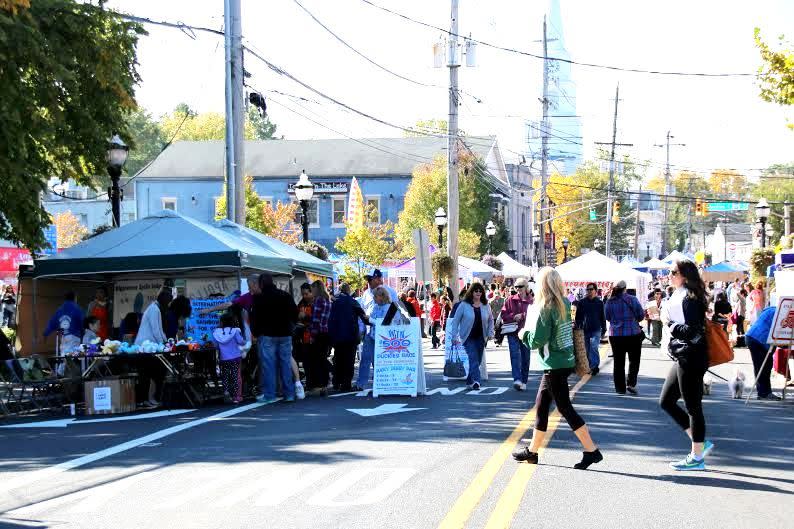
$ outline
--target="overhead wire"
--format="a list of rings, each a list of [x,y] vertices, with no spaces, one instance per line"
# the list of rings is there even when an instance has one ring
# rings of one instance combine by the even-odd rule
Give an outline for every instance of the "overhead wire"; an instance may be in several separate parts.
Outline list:
[[[756,73],[723,73],[689,72],[653,70],[635,68],[631,68],[591,63],[557,57],[545,56],[492,43],[458,34],[437,26],[421,21],[379,5],[369,0],[359,0],[375,8],[422,26],[459,38],[465,39],[490,48],[531,57],[538,59],[559,62],[592,68],[596,68],[633,73],[640,73],[658,75],[726,78],[733,77],[755,77]]]

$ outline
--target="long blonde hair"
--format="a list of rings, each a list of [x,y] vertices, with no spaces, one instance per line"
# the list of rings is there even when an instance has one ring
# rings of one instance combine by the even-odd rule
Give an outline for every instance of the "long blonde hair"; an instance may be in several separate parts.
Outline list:
[[[550,267],[543,267],[539,272],[537,280],[538,286],[538,292],[535,300],[535,304],[540,306],[540,309],[549,308],[556,311],[559,317],[564,319],[566,312],[565,295],[564,286],[561,278],[557,271]]]
[[[326,289],[324,282],[319,280],[317,280],[312,283],[312,287],[315,292],[313,292],[316,297],[321,297],[327,300],[331,299]]]

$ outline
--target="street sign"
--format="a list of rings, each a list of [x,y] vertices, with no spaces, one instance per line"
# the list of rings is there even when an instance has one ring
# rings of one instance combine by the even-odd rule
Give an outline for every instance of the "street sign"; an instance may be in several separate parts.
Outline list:
[[[43,255],[57,255],[57,227],[53,224],[51,224],[44,229],[44,236],[46,240],[50,247],[43,249]]]
[[[413,241],[416,248],[415,271],[417,282],[424,283],[428,283],[432,281],[432,272],[429,248],[429,241],[427,232],[422,229],[415,229],[413,232]]]
[[[743,211],[747,211],[749,208],[749,204],[741,202],[713,202],[709,203],[705,203],[706,211],[711,212],[722,212]]]

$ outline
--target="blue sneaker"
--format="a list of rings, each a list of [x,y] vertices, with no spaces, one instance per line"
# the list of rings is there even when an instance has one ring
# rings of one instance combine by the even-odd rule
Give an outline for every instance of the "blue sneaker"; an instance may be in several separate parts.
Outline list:
[[[715,446],[713,442],[710,440],[705,440],[702,454],[704,459],[711,453]]]
[[[705,459],[698,460],[694,458],[693,454],[688,454],[686,458],[680,461],[676,462],[671,462],[670,466],[673,470],[680,471],[694,471],[705,470]]]

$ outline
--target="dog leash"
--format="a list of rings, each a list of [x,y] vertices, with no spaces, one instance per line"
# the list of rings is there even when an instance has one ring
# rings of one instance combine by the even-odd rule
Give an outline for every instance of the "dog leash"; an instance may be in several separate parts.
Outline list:
[[[729,380],[715,373],[709,369],[708,368],[707,372],[716,377],[726,382]]]

